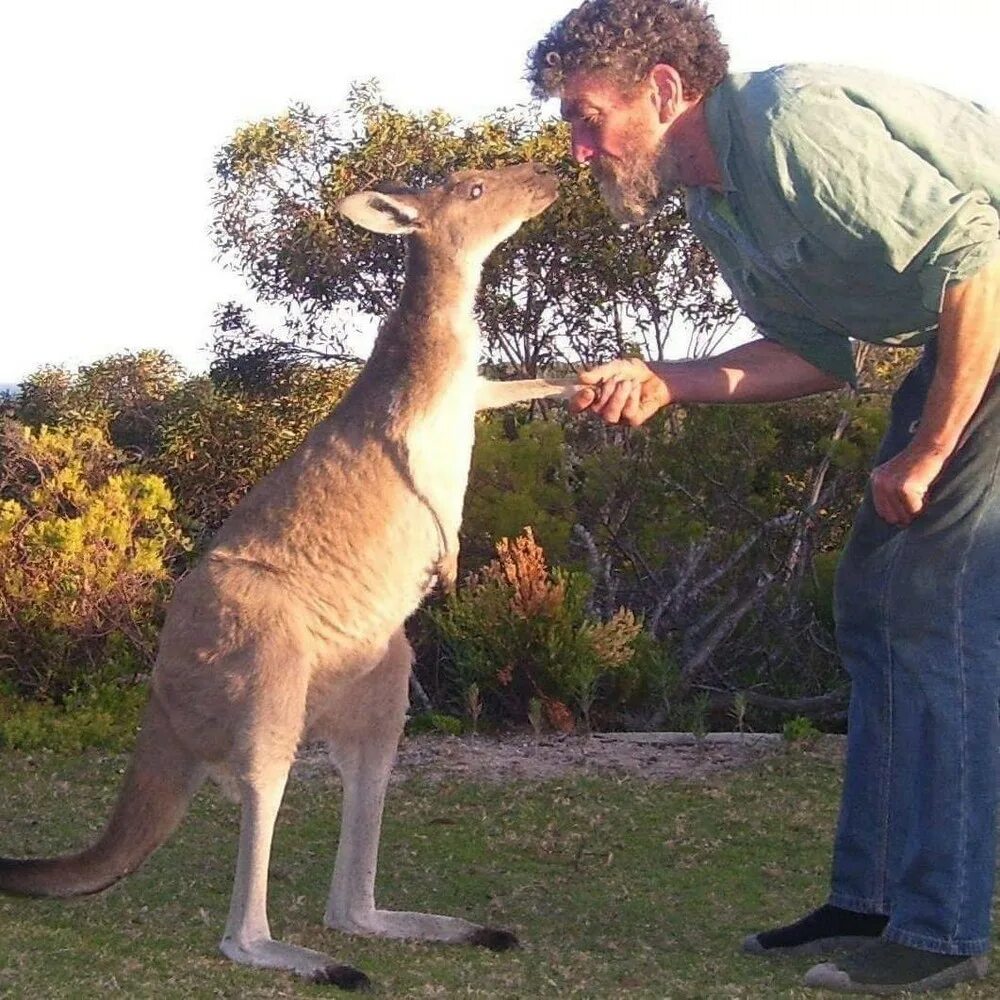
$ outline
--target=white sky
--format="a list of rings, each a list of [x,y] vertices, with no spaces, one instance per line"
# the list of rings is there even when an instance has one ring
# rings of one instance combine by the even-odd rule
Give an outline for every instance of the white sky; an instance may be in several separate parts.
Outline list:
[[[228,297],[245,298],[241,282],[218,266],[208,234],[213,154],[241,123],[279,113],[292,101],[304,100],[318,110],[341,106],[352,81],[377,76],[389,101],[411,110],[441,107],[465,119],[528,99],[522,72],[526,51],[575,0],[508,0],[494,7],[455,0],[376,0],[366,3],[295,0],[176,0],[169,4],[111,0],[31,0],[5,5],[0,38],[0,183],[4,204],[0,267],[0,382],[15,382],[44,362],[75,366],[120,350],[159,347],[170,351],[192,371],[205,370],[213,306]],[[870,66],[922,80],[1000,109],[1000,72],[996,71],[1000,23],[999,0],[831,0],[710,0],[737,71],[785,62],[811,60]]]

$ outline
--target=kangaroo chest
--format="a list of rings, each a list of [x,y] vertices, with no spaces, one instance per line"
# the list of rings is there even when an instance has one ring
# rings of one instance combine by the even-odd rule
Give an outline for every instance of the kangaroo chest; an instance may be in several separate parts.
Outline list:
[[[450,551],[456,546],[469,474],[474,436],[475,387],[475,368],[455,376],[434,398],[407,430],[404,438],[407,468],[415,492],[422,503],[426,504],[442,537],[442,551]]]

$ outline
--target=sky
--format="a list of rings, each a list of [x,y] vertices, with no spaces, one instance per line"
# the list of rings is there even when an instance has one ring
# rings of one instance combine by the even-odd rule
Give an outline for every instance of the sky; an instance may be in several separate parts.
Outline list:
[[[208,368],[213,308],[229,298],[251,301],[242,281],[218,264],[209,234],[212,166],[215,153],[241,124],[280,113],[294,100],[330,111],[342,106],[352,82],[377,77],[389,102],[411,111],[441,108],[465,120],[530,98],[522,76],[526,52],[572,5],[573,0],[509,0],[493,5],[445,0],[394,0],[261,3],[257,0],[175,0],[171,3],[106,0],[35,0],[6,6],[0,43],[0,190],[4,191],[0,251],[0,383],[17,381],[43,364],[77,366],[120,351],[152,347],[168,350],[193,373]],[[995,72],[1000,13],[998,0],[952,0],[945,6],[929,0],[708,0],[730,49],[733,70],[759,69],[782,62],[819,61],[872,67],[918,79],[1000,110],[1000,73]]]

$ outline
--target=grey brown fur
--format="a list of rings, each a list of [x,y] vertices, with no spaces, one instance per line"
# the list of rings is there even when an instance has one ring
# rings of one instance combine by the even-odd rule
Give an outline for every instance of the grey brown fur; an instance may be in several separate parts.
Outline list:
[[[212,776],[237,796],[243,810],[232,902],[220,949],[235,962],[293,971],[306,979],[352,987],[364,986],[367,978],[323,954],[271,939],[266,908],[267,875],[273,828],[295,751],[303,739],[324,739],[343,780],[343,819],[325,924],[338,931],[387,937],[511,946],[515,937],[454,917],[376,909],[374,883],[384,795],[405,716],[412,652],[402,627],[435,580],[454,585],[461,514],[470,463],[474,410],[524,399],[573,394],[571,383],[535,381],[490,384],[475,374],[480,342],[472,310],[482,264],[493,248],[555,199],[558,185],[546,169],[526,164],[494,171],[457,173],[435,188],[351,195],[339,207],[348,218],[377,232],[407,234],[407,277],[398,309],[385,320],[367,365],[339,406],[311,432],[298,450],[256,486],[235,510],[195,568],[179,582],[163,630],[142,731],[112,817],[97,844],[77,855],[45,860],[0,860],[0,892],[67,897],[101,890],[134,870],[170,835],[205,776]]]

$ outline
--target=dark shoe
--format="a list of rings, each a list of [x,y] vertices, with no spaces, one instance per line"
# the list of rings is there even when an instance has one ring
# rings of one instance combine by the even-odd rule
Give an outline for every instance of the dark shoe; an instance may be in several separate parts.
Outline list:
[[[980,979],[986,976],[988,964],[986,956],[945,955],[908,947],[894,942],[878,941],[835,962],[819,964],[808,971],[804,981],[806,986],[822,988],[836,992],[878,995],[891,995],[905,992],[920,993],[946,989],[962,982]]]
[[[887,923],[887,917],[874,914],[863,914],[827,904],[815,910],[794,924],[748,936],[743,943],[744,952],[759,955],[787,956],[802,955],[819,956],[857,949],[869,944],[880,936]]]

